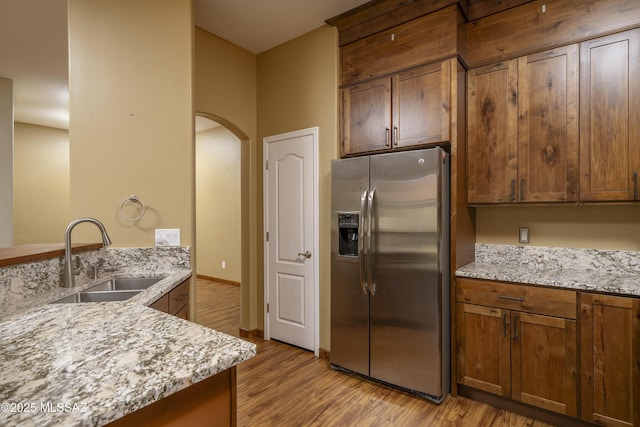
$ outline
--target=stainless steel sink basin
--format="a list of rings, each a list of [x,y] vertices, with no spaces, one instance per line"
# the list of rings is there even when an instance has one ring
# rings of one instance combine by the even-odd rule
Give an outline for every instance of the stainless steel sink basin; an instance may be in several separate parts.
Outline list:
[[[61,299],[53,302],[54,303],[67,303],[90,302],[101,302],[122,301],[130,298],[141,292],[141,290],[136,290],[134,291],[131,290],[127,291],[107,291],[85,292],[80,292]]]
[[[123,278],[118,278],[105,281],[85,290],[84,292],[109,291],[115,291],[144,290],[165,278],[163,277],[127,277]]]

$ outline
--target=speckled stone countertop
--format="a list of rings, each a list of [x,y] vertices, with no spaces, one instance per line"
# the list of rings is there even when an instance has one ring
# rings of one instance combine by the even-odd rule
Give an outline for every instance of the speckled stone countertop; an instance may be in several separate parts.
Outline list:
[[[166,278],[129,300],[120,302],[53,304],[47,303],[111,277],[134,276],[135,267],[127,272],[122,271],[80,285],[74,289],[52,288],[37,296],[37,303],[33,299],[29,307],[12,304],[12,313],[8,315],[8,307],[0,305],[4,316],[0,321],[0,425],[4,427],[19,426],[101,426],[218,373],[254,356],[257,350],[254,344],[147,307],[151,303],[190,276],[191,270],[175,267],[165,270],[160,265],[137,273],[142,276],[156,275]]]
[[[457,270],[456,276],[572,289],[630,296],[640,296],[640,252],[563,248],[528,247],[505,245],[476,244],[476,261]]]

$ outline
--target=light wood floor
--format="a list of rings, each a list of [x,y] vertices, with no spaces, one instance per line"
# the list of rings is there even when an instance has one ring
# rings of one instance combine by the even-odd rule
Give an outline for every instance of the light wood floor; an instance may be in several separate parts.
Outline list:
[[[375,382],[332,370],[327,361],[316,358],[313,353],[274,341],[258,340],[253,341],[259,346],[257,356],[237,366],[238,396],[238,426],[456,426],[468,427],[485,426],[522,426],[543,427],[547,424],[492,407],[463,397],[454,398],[450,396],[440,405],[434,405],[422,399]],[[197,279],[197,322],[235,336],[239,334],[239,287]]]

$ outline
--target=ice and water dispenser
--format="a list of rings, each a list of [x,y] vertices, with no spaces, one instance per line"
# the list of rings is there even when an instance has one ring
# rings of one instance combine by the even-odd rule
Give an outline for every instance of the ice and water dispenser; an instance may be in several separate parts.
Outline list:
[[[358,257],[358,241],[359,219],[359,212],[338,212],[338,238],[339,242],[338,247],[338,255],[343,256],[349,256]]]

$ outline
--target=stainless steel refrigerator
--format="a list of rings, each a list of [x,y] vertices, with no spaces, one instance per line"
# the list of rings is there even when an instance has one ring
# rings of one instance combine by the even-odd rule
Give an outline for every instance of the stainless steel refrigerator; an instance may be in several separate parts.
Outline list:
[[[407,390],[439,404],[449,392],[450,370],[449,285],[449,155],[440,148],[427,149],[336,160],[332,162],[331,348],[330,359],[332,367],[359,374]]]

